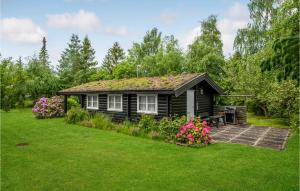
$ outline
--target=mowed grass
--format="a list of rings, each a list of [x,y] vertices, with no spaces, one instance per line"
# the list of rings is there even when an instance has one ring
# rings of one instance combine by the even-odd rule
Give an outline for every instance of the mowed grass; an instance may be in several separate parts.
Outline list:
[[[255,115],[254,113],[249,113],[248,111],[247,116],[247,122],[252,125],[260,126],[264,126],[280,128],[289,128],[289,127],[286,121],[282,118],[270,118],[262,116]]]
[[[1,150],[1,184],[2,190],[20,190],[25,191],[40,190],[44,191],[51,190],[123,190],[181,190],[231,190],[264,190],[298,190],[299,182],[298,166],[299,148],[299,139],[297,133],[289,139],[286,151],[281,151],[234,144],[217,144],[198,149],[182,147],[144,138],[128,136],[111,131],[106,131],[66,124],[63,119],[55,119],[39,120],[34,118],[29,109],[24,110],[14,110],[8,113],[2,113]],[[16,147],[20,143],[28,143],[28,146]]]

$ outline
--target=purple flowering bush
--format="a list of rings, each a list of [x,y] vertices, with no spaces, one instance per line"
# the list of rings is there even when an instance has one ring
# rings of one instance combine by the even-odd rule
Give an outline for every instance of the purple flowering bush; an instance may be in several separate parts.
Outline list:
[[[54,96],[50,98],[44,97],[40,98],[35,104],[35,105],[32,110],[32,111],[38,119],[39,118],[49,118],[60,117],[64,115],[63,102],[64,101],[62,96]]]

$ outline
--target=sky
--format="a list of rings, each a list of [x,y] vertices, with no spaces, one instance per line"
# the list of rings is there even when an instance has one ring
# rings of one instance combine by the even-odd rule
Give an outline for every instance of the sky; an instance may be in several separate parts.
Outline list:
[[[194,38],[201,33],[200,21],[205,19],[212,14],[217,15],[218,19],[218,27],[222,36],[224,56],[228,57],[233,51],[233,43],[237,30],[245,27],[249,21],[249,12],[247,7],[248,1],[243,0],[150,0],[139,1],[137,0],[26,0],[1,0],[0,37],[0,52],[3,57],[12,57],[16,59],[20,56],[25,58],[34,54],[38,54],[43,36],[47,38],[47,47],[50,58],[51,64],[56,67],[62,51],[66,48],[72,34],[78,34],[81,40],[87,34],[96,52],[96,58],[100,65],[108,50],[115,41],[119,42],[122,48],[126,51],[131,48],[133,42],[141,42],[146,32],[156,26],[161,31],[163,35],[173,35],[177,38],[182,49],[185,51],[188,45],[192,43]]]

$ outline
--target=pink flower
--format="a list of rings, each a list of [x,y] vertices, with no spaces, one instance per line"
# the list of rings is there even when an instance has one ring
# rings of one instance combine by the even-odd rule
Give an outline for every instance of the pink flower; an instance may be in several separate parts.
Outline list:
[[[207,126],[209,124],[204,120],[202,124],[204,125],[202,126]]]
[[[179,138],[180,136],[180,134],[178,132],[176,135],[176,138]]]

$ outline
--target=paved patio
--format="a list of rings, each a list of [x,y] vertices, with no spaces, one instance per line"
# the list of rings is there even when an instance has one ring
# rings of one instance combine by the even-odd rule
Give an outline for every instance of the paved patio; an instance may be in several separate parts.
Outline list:
[[[243,125],[244,126],[238,125],[226,125],[228,126],[223,126],[219,128],[214,128],[210,134],[215,141],[219,142],[229,142],[233,143],[244,144],[253,146],[264,147],[273,149],[280,150],[284,149],[286,143],[289,135],[290,129],[284,129],[268,127]]]

